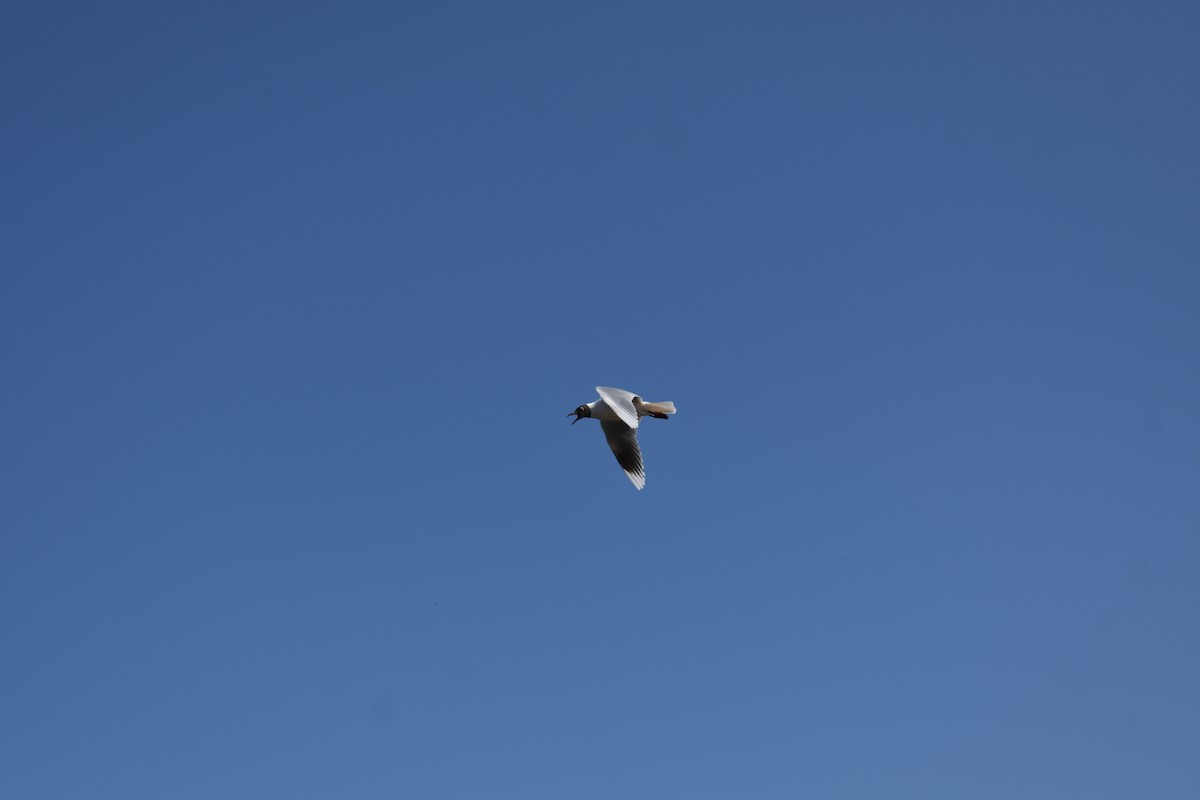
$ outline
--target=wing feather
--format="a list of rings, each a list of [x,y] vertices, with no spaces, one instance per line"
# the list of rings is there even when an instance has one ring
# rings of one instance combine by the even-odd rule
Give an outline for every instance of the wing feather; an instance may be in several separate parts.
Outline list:
[[[645,487],[645,475],[641,453],[637,438],[637,431],[618,421],[601,421],[601,426],[608,442],[620,466],[630,480],[639,491]]]
[[[636,395],[625,390],[608,387],[601,387],[597,386],[596,390],[600,397],[617,415],[623,421],[632,429],[637,429],[639,422],[639,416],[633,401],[638,399]]]

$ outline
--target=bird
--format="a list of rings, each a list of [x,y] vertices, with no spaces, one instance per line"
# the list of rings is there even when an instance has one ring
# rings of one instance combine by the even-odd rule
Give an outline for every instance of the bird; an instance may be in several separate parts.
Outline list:
[[[643,490],[646,481],[642,457],[637,438],[639,419],[644,416],[663,419],[676,412],[675,404],[671,402],[645,402],[637,395],[629,391],[610,387],[597,386],[596,390],[600,399],[580,406],[566,416],[576,416],[572,425],[585,418],[593,418],[599,420],[607,441],[620,466],[637,490]]]

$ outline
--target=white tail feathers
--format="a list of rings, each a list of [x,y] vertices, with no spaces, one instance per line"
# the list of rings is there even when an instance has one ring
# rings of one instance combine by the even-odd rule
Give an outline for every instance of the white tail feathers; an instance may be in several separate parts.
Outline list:
[[[676,409],[674,403],[669,401],[663,402],[642,402],[640,405],[641,411],[649,415],[664,414],[672,414],[676,413]]]

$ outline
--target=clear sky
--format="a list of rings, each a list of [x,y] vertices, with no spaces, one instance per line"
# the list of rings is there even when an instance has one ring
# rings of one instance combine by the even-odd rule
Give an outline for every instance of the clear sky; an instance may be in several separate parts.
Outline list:
[[[0,219],[0,796],[17,799],[404,798],[869,798],[1176,799],[1200,797],[1200,12],[1195,3],[94,3],[8,4],[0,15]],[[634,491],[591,420],[572,427],[567,416],[600,383],[678,404],[677,416],[642,426],[648,488]]]

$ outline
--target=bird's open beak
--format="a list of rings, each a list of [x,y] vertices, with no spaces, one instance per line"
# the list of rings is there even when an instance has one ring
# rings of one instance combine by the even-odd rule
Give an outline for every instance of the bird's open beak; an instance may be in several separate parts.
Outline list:
[[[573,414],[576,418],[573,420],[572,425],[578,422],[580,418],[576,413],[577,412],[570,412],[566,415],[568,416],[572,416]]]

